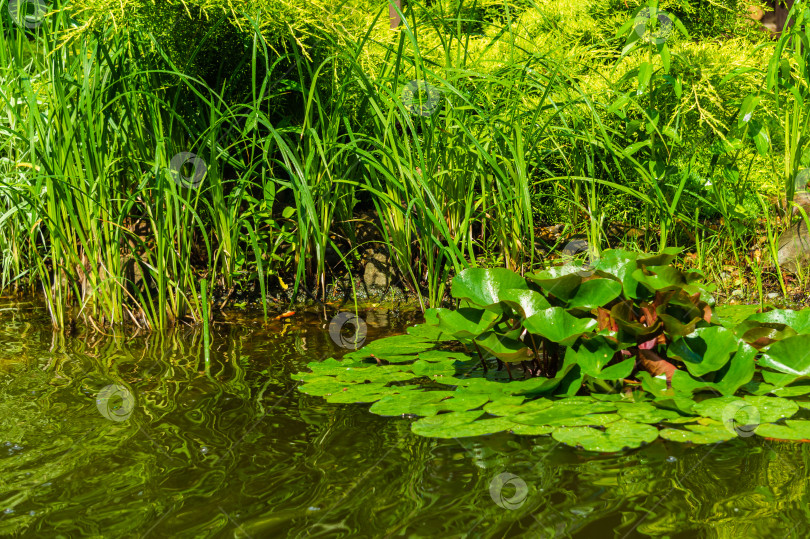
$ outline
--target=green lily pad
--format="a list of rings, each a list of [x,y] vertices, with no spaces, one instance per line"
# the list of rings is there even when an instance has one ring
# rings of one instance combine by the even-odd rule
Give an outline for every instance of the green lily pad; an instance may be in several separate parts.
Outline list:
[[[672,343],[668,350],[668,354],[679,359],[684,362],[691,375],[699,377],[718,370],[724,366],[738,347],[738,340],[732,331],[721,326],[710,326],[696,329],[691,335],[678,339]]]
[[[608,402],[598,402],[591,400],[586,401],[575,397],[552,402],[552,406],[542,410],[525,412],[507,416],[516,423],[531,425],[573,426],[578,425],[599,425],[611,422],[620,418],[615,414],[606,414],[606,412],[614,412],[617,406]]]
[[[609,424],[604,430],[588,427],[582,427],[558,428],[553,431],[552,437],[556,440],[570,446],[576,446],[588,451],[601,452],[616,452],[628,449],[634,449],[656,440],[658,436],[658,429],[649,425],[622,420]]]
[[[554,342],[568,345],[581,335],[594,329],[597,325],[596,320],[589,318],[577,318],[570,314],[564,309],[560,307],[553,307],[537,313],[523,321],[523,326],[530,332],[541,336]]]
[[[475,409],[485,404],[490,399],[485,395],[473,394],[457,395],[450,391],[411,391],[400,394],[394,395],[387,395],[371,406],[370,411],[376,414],[386,416],[395,416],[409,414],[425,416],[431,416],[443,411],[463,411]]]
[[[492,328],[500,317],[500,313],[476,308],[461,308],[457,310],[445,309],[436,309],[436,314],[438,322],[438,328],[457,339],[471,339]]]
[[[703,390],[713,390],[727,396],[733,395],[742,387],[750,382],[755,372],[755,363],[754,359],[758,352],[755,348],[745,343],[740,343],[739,348],[730,361],[713,375],[713,383],[692,376],[684,371],[676,371],[672,378],[672,386],[675,390],[692,393]]]
[[[573,264],[563,266],[555,267],[536,273],[532,273],[526,274],[525,278],[530,281],[535,283],[540,286],[545,294],[550,295],[563,301],[566,301],[574,297],[583,280],[583,275],[580,274],[581,267]]]
[[[408,386],[386,387],[380,387],[375,384],[358,384],[345,387],[341,390],[324,396],[327,402],[347,404],[356,403],[370,403],[392,394],[392,392],[406,392],[417,387],[412,385]]]
[[[513,422],[513,426],[510,430],[513,434],[522,435],[545,435],[549,434],[554,431],[556,427],[539,425],[532,425],[514,424]]]
[[[537,312],[550,308],[551,305],[546,298],[539,293],[533,290],[510,289],[501,291],[500,295],[501,301],[505,303],[524,318],[528,318]]]
[[[567,302],[569,307],[589,310],[606,305],[621,295],[622,287],[622,283],[616,280],[604,278],[596,278],[583,281],[574,294]]]
[[[648,403],[638,402],[640,403],[617,403],[617,412],[625,420],[639,423],[654,424],[666,421],[679,420],[684,417],[675,411],[656,407]]]
[[[694,405],[692,410],[696,413],[722,422],[726,422],[741,410],[748,410],[747,414],[751,419],[753,423],[768,423],[793,416],[798,410],[798,405],[794,402],[783,398],[762,396],[748,396],[743,398],[727,396],[708,399]]]
[[[483,411],[460,411],[456,412],[443,413],[429,417],[422,418],[411,424],[411,430],[416,434],[427,437],[442,438],[452,438],[490,434],[507,430],[512,426],[510,422],[500,419],[489,419],[477,420],[483,415]]]
[[[769,438],[773,438],[783,440],[810,440],[810,421],[804,420],[786,420],[784,425],[768,423],[759,425],[756,429],[755,433],[760,436]]]
[[[632,372],[635,367],[636,361],[633,357],[602,369],[598,374],[592,375],[596,379],[609,381],[614,380],[619,380],[627,378]]]
[[[761,349],[785,338],[797,335],[796,331],[784,324],[770,323],[750,320],[746,320],[734,328],[734,332],[743,341],[750,344],[756,348]]]
[[[509,362],[519,362],[531,359],[530,350],[528,346],[519,340],[493,331],[487,331],[474,340],[480,347],[502,361]]]
[[[659,432],[659,436],[664,439],[671,441],[686,443],[703,444],[710,444],[722,442],[730,440],[738,435],[732,430],[730,430],[718,422],[706,425],[702,424],[696,424],[684,425],[684,429],[676,429],[670,428],[664,429]]]
[[[799,310],[776,309],[762,313],[756,313],[749,316],[746,320],[787,325],[798,333],[803,334],[810,333],[810,309]]]
[[[398,335],[375,340],[361,349],[363,353],[380,359],[387,360],[391,357],[399,357],[423,352],[435,347],[435,343],[431,342],[426,342],[420,338],[415,337],[411,335]]]
[[[677,289],[686,284],[684,277],[681,271],[673,266],[649,266],[635,270],[632,274],[632,278],[646,287],[652,292],[668,290],[669,289]]]
[[[488,307],[498,304],[501,300],[500,291],[515,289],[527,290],[528,286],[525,279],[513,271],[503,268],[492,268],[488,269],[478,268],[469,268],[459,273],[453,280],[451,286],[451,295],[455,298],[465,300],[482,307]]]
[[[425,361],[420,359],[415,362],[411,365],[411,370],[415,376],[425,376],[429,377],[446,376],[453,376],[456,372],[456,368],[452,363],[434,362]]]
[[[791,374],[798,376],[810,376],[810,335],[798,335],[781,340],[771,345],[759,360],[759,365],[763,367],[767,367],[780,372]]]
[[[616,347],[613,342],[600,335],[589,338],[584,338],[579,340],[577,345],[567,348],[566,353],[566,361],[579,365],[585,375],[597,376],[602,370],[612,359],[616,351]]]

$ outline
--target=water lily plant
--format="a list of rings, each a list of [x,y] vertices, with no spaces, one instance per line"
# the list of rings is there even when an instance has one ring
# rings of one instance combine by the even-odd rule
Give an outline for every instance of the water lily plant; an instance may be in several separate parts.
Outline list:
[[[293,376],[303,382],[299,390],[338,403],[372,403],[371,411],[380,415],[413,417],[412,430],[420,435],[438,437],[475,436],[505,431],[528,435],[550,435],[561,442],[589,450],[609,452],[638,447],[659,438],[694,443],[713,443],[752,435],[791,440],[810,438],[810,421],[803,418],[810,403],[804,396],[810,393],[810,311],[773,310],[755,314],[738,324],[713,317],[713,287],[704,283],[700,272],[680,269],[672,264],[679,249],[669,248],[655,255],[642,255],[620,250],[607,250],[593,264],[574,263],[523,276],[503,268],[465,270],[453,279],[451,291],[458,307],[427,310],[425,323],[408,329],[407,334],[380,339],[337,360],[309,363],[310,371]]]

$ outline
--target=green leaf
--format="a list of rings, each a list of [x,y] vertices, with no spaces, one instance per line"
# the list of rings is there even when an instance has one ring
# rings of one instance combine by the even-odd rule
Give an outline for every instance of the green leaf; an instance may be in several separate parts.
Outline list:
[[[778,397],[752,396],[748,395],[743,399],[732,396],[727,396],[708,399],[694,405],[693,409],[694,413],[719,421],[725,424],[742,410],[747,410],[747,415],[753,419],[753,425],[765,422],[772,422],[793,416],[798,410],[798,405],[792,401]]]
[[[676,411],[660,408],[648,403],[639,402],[637,403],[622,403],[620,402],[616,404],[618,414],[625,420],[642,423],[653,424],[668,420],[677,420],[684,417]]]
[[[768,438],[773,438],[781,440],[810,440],[810,421],[804,420],[786,420],[784,425],[770,424],[761,424],[756,428],[755,433],[760,436]]]
[[[612,279],[602,278],[584,280],[577,290],[574,296],[567,301],[567,306],[589,310],[606,305],[621,295],[622,287],[621,282]]]
[[[591,375],[596,379],[609,381],[610,380],[619,380],[629,377],[635,366],[636,360],[633,358],[629,358],[621,362],[610,366],[604,369],[596,375]]]
[[[454,298],[465,300],[483,307],[489,307],[499,303],[501,299],[500,295],[503,290],[518,289],[527,290],[528,286],[525,279],[513,271],[503,268],[468,268],[460,273],[452,280],[451,293]]]
[[[664,429],[659,432],[660,437],[667,440],[685,443],[706,444],[712,444],[730,440],[737,436],[733,430],[726,429],[722,424],[713,422],[707,425],[702,424],[686,425],[684,429],[676,429],[670,428]]]
[[[656,440],[658,436],[658,429],[649,425],[622,420],[608,425],[604,431],[595,428],[587,427],[558,428],[553,431],[552,437],[556,440],[570,446],[576,446],[588,451],[601,452],[616,452],[628,449],[634,449]]]
[[[810,333],[810,309],[798,310],[800,311],[792,310],[774,309],[769,311],[750,315],[746,320],[751,320],[761,322],[773,323],[786,325],[790,327],[800,334]]]
[[[525,412],[507,416],[512,422],[529,425],[575,426],[588,425],[601,425],[619,419],[616,414],[608,414],[603,412],[611,412],[616,410],[616,405],[605,402],[597,402],[592,399],[580,397],[571,397],[571,398],[554,401],[551,407],[538,411]]]
[[[502,361],[509,362],[518,362],[531,360],[530,349],[522,342],[509,336],[492,331],[487,331],[474,340],[483,349]]]
[[[436,314],[438,322],[437,327],[457,339],[471,339],[492,328],[501,316],[498,312],[475,308],[461,308],[457,310],[443,309],[436,309]]]
[[[524,318],[528,318],[537,312],[547,309],[552,306],[541,294],[533,290],[523,290],[511,289],[500,292],[501,301],[505,303],[518,313]]]
[[[398,335],[375,340],[361,349],[359,352],[384,360],[388,360],[392,357],[396,357],[423,352],[435,347],[435,343],[431,342],[426,342],[418,338],[411,335]]]
[[[584,277],[589,275],[587,272],[583,275],[582,267],[573,264],[569,264],[564,266],[551,268],[535,274],[530,273],[526,275],[526,279],[539,285],[547,295],[549,294],[561,300],[566,301],[574,297],[577,291],[581,285]]]
[[[576,318],[561,307],[553,307],[537,313],[523,321],[523,326],[530,332],[541,336],[549,340],[566,345],[573,343],[579,336],[594,329],[597,325],[596,319],[587,318]]]
[[[785,373],[792,374],[798,376],[806,376],[810,375],[810,335],[803,334],[784,339],[771,345],[759,361],[760,367],[767,367]]]
[[[477,420],[482,415],[482,411],[469,411],[467,412],[450,412],[420,419],[411,424],[411,430],[416,434],[427,437],[442,438],[455,438],[491,434],[507,430],[514,425],[510,421],[500,418]]]
[[[410,391],[395,395],[387,395],[371,406],[370,411],[378,415],[393,416],[409,414],[425,416],[432,416],[443,411],[462,411],[475,409],[485,404],[489,400],[489,396],[474,394],[456,395],[451,391]]]
[[[683,337],[674,341],[668,350],[668,355],[682,360],[691,374],[699,377],[718,370],[724,366],[738,347],[738,340],[732,331],[722,326],[710,326],[696,329],[690,336]]]
[[[590,376],[597,376],[602,370],[612,359],[616,351],[615,345],[609,340],[603,336],[596,336],[586,339],[580,339],[578,345],[573,347],[568,347],[566,351],[566,361],[579,365],[583,373]]]

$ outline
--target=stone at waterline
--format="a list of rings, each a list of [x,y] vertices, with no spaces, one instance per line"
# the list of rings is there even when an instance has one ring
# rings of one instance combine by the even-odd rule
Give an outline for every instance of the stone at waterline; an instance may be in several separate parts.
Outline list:
[[[778,247],[777,258],[779,265],[791,272],[796,272],[800,266],[804,270],[810,262],[810,235],[806,223],[801,219],[799,222],[793,225],[779,238]]]
[[[392,271],[388,256],[381,252],[369,248],[366,252],[368,262],[366,263],[363,277],[364,283],[369,288],[373,287],[386,288],[391,285]]]

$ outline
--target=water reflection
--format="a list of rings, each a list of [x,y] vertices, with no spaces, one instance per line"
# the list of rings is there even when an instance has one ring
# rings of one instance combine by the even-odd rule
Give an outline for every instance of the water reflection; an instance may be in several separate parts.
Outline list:
[[[50,331],[45,313],[31,307],[0,311],[0,533],[26,536],[331,537],[423,536],[460,537],[665,537],[803,537],[808,535],[808,446],[748,438],[712,446],[690,447],[661,441],[641,450],[619,455],[590,455],[563,447],[547,437],[519,437],[505,433],[482,438],[438,441],[412,435],[407,419],[378,417],[367,412],[367,405],[332,405],[297,392],[290,377],[307,363],[343,353],[328,336],[328,317],[311,314],[262,326],[253,319],[229,318],[216,325],[208,373],[203,359],[201,334],[195,329],[181,329],[165,335],[81,334],[68,338]],[[412,323],[412,314],[366,314],[369,341]]]

